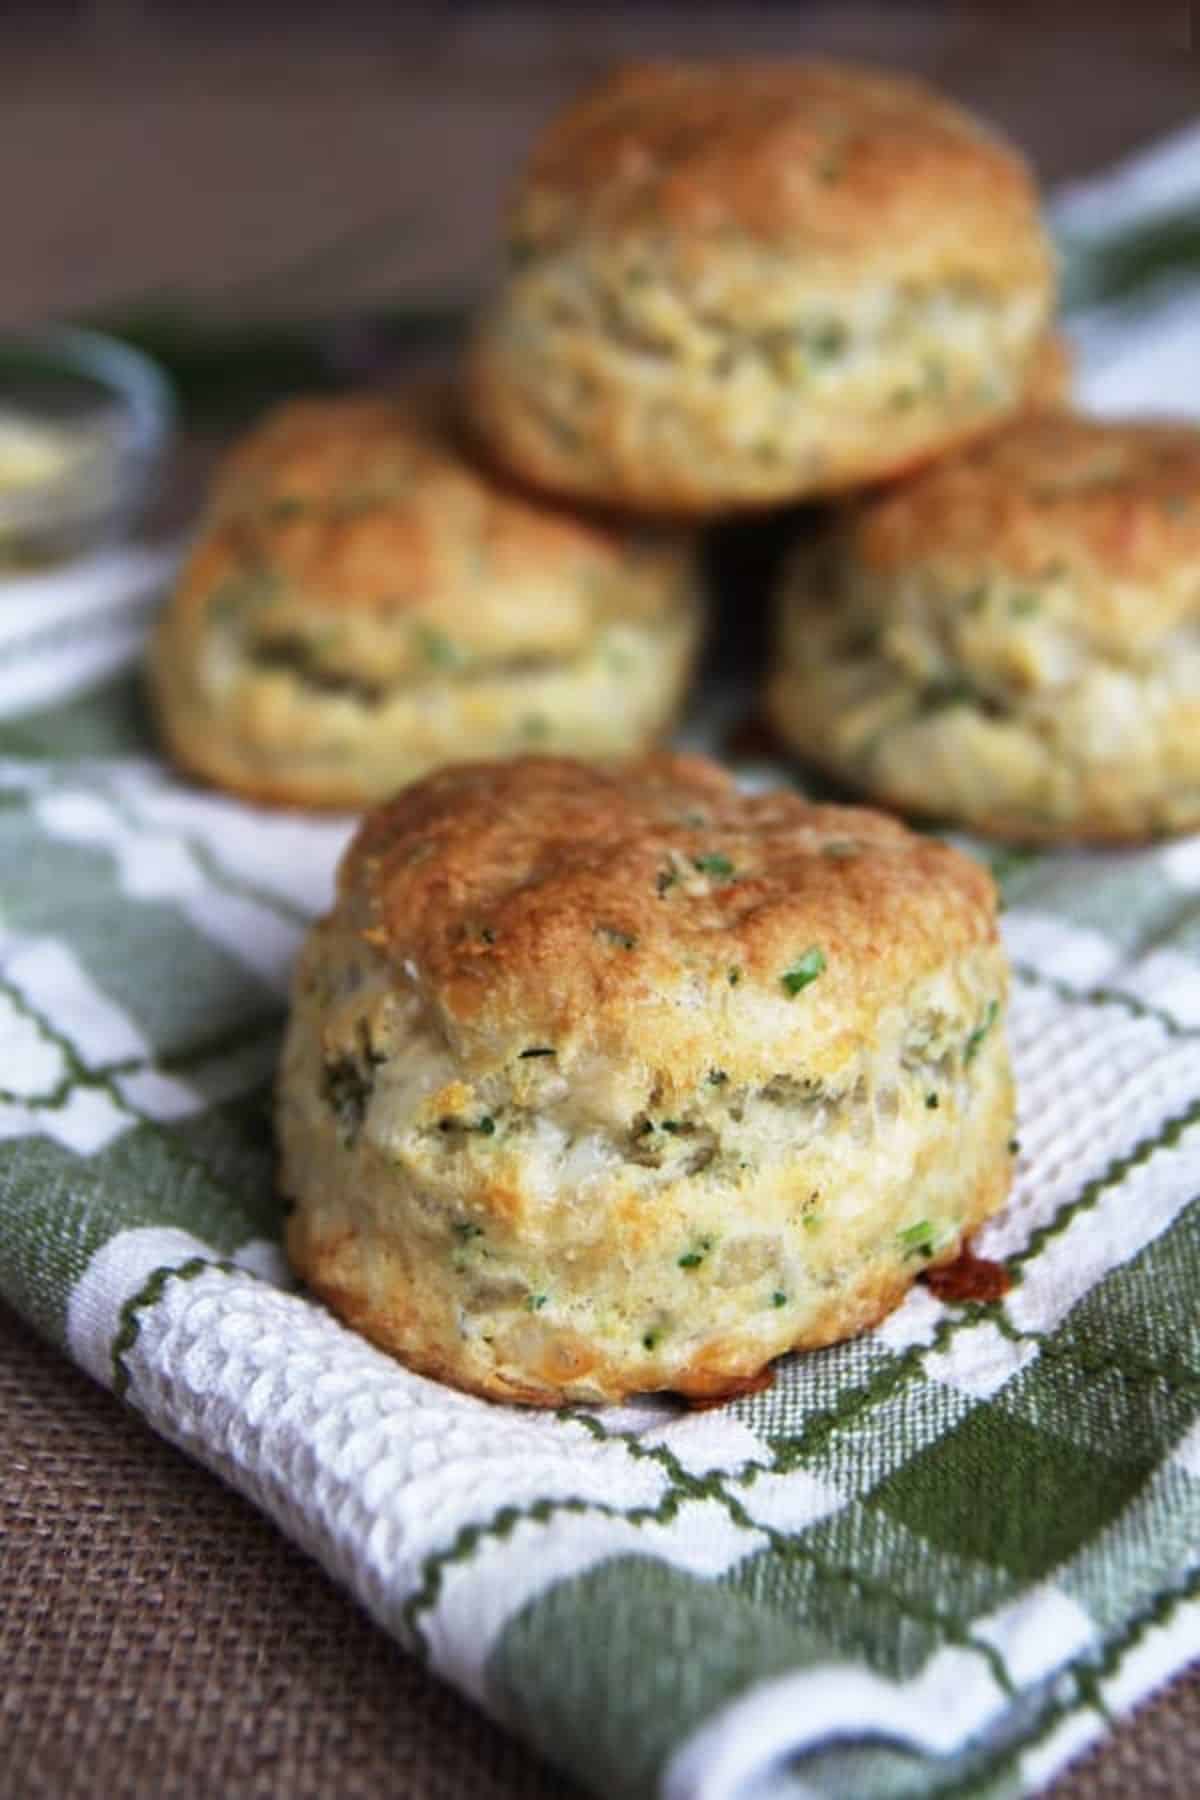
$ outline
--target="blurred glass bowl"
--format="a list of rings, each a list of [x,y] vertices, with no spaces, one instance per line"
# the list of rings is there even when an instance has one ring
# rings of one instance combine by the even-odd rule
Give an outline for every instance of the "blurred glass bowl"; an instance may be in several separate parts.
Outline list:
[[[0,336],[0,575],[67,559],[127,533],[144,507],[159,476],[172,428],[174,405],[169,384],[154,362],[119,341],[88,331],[59,327]]]

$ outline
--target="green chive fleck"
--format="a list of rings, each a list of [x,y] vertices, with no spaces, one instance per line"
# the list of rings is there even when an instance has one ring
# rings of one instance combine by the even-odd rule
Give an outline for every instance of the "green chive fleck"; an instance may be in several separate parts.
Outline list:
[[[779,1309],[786,1305],[787,1301],[787,1295],[783,1291],[777,1290],[772,1294],[771,1303],[774,1308]]]
[[[522,1051],[519,1055],[520,1060],[549,1057],[555,1054],[554,1048],[547,1046],[535,1046]]]
[[[719,1068],[714,1068],[709,1071],[708,1078],[708,1084],[719,1087],[726,1084],[728,1079],[726,1071]]]
[[[460,1222],[453,1226],[454,1236],[462,1243],[466,1243],[477,1237],[482,1236],[482,1227],[470,1222]]]
[[[822,360],[834,359],[843,352],[847,344],[848,334],[845,326],[837,320],[829,320],[823,322],[810,333],[806,341],[811,354]]]
[[[705,1237],[700,1239],[695,1247],[682,1255],[677,1260],[677,1266],[684,1269],[692,1269],[700,1266],[711,1249],[713,1241],[711,1237]]]
[[[999,1016],[999,1004],[995,999],[987,1003],[982,1023],[970,1033],[965,1044],[963,1058],[964,1066],[970,1065]]]
[[[938,1094],[935,1092],[928,1092],[925,1098],[925,1105],[927,1109],[934,1110],[938,1109],[940,1103]]]
[[[681,1122],[673,1119],[664,1119],[660,1124],[660,1129],[665,1132],[672,1135],[677,1134],[685,1129]]]
[[[906,1256],[932,1257],[935,1251],[935,1236],[933,1224],[927,1220],[921,1220],[898,1232],[898,1241],[904,1248]]]
[[[735,987],[739,984],[741,977],[741,972],[739,968],[735,967],[731,967],[728,971],[728,982],[731,987]]]
[[[782,985],[789,996],[795,997],[821,975],[827,967],[825,955],[818,946],[811,946],[781,978]]]
[[[476,1129],[480,1135],[487,1137],[493,1136],[496,1131],[496,1127],[494,1119],[489,1116],[484,1116],[477,1124]]]
[[[604,938],[611,943],[630,952],[636,947],[637,939],[635,935],[611,926],[602,925],[596,927],[596,934]]]
[[[527,1309],[533,1312],[540,1310],[545,1306],[547,1299],[546,1294],[530,1294],[527,1299],[526,1303]]]
[[[815,1212],[808,1212],[803,1214],[801,1222],[804,1229],[810,1231],[815,1231],[819,1229],[821,1225],[821,1217],[819,1213]]]
[[[1018,1138],[1014,1137],[1009,1140],[1008,1147],[1009,1153],[1015,1156],[1020,1153],[1021,1146]]]
[[[718,853],[713,853],[693,859],[694,865],[697,871],[723,879],[731,877],[734,872],[734,865],[724,856]]]
[[[930,681],[921,691],[918,709],[920,713],[927,714],[958,705],[975,703],[978,699],[977,692],[970,682],[959,676],[950,675]]]
[[[648,1351],[653,1351],[657,1345],[660,1339],[661,1333],[657,1330],[652,1329],[647,1331],[643,1336],[642,1340],[643,1348]]]
[[[449,638],[434,628],[426,626],[419,628],[418,637],[421,649],[426,661],[434,668],[447,670],[459,667],[463,660],[462,654]]]

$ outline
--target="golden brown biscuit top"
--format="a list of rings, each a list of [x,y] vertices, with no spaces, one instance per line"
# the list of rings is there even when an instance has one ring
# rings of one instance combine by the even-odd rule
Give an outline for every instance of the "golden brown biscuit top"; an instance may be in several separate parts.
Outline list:
[[[480,652],[571,651],[610,609],[624,616],[663,610],[673,579],[686,580],[684,543],[604,526],[527,497],[475,463],[459,440],[450,391],[428,383],[399,398],[309,399],[275,409],[229,456],[215,482],[208,522],[184,573],[177,603],[186,610],[225,604],[243,588],[252,602],[388,617],[413,616]]]
[[[1076,611],[1098,634],[1143,641],[1200,612],[1200,431],[1190,425],[1148,421],[1111,423],[1064,412],[1025,418],[974,448],[952,456],[848,511],[847,525],[856,559],[876,575],[898,574],[922,563],[936,563],[944,576],[970,587],[993,570],[1028,585],[1032,604],[1037,589],[1061,593],[1060,607]]]
[[[995,939],[995,894],[987,872],[953,850],[870,810],[811,805],[789,791],[749,796],[707,759],[663,754],[608,771],[553,757],[446,769],[407,789],[365,819],[340,871],[342,904],[390,961],[400,988],[413,987],[434,1007],[458,1055],[478,1068],[551,1054],[566,1061],[661,1067],[684,1086],[717,1061],[735,1078],[758,1069],[845,1062],[876,1029],[881,1015],[932,973]]]
[[[1047,264],[1033,181],[1019,156],[951,102],[912,79],[824,62],[648,62],[619,70],[555,119],[534,148],[513,208],[512,237],[520,249],[541,249],[591,233],[612,238],[655,232],[686,240],[723,240],[733,233],[815,258],[869,265],[901,255],[993,273],[1007,283],[1045,274]]]

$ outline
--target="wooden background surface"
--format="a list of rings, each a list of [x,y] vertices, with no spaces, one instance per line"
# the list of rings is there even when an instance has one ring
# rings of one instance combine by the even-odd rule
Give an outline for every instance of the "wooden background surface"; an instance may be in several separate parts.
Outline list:
[[[0,321],[75,314],[149,292],[175,291],[253,312],[342,308],[398,297],[459,296],[485,271],[500,194],[538,120],[594,73],[621,56],[679,51],[820,51],[904,66],[930,76],[1004,127],[1027,149],[1048,183],[1093,169],[1200,111],[1200,67],[1184,0],[992,0],[992,4],[862,3],[794,5],[361,5],[361,0],[172,4],[167,0],[104,0],[92,5],[0,3]]]

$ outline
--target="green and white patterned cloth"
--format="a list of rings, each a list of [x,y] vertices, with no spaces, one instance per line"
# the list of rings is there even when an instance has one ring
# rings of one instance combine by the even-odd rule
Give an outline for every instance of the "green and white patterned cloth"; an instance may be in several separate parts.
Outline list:
[[[480,1403],[405,1371],[288,1287],[273,1187],[268,1097],[290,964],[307,922],[326,902],[347,823],[268,815],[180,784],[154,756],[130,663],[167,571],[163,558],[132,551],[0,595],[0,1293],[161,1432],[261,1506],[414,1653],[597,1792],[690,1800],[1028,1794],[1200,1647],[1200,838],[1136,853],[999,856],[1015,970],[1012,1037],[1021,1093],[1020,1153],[1012,1205],[980,1235],[979,1252],[1006,1260],[1015,1284],[1001,1302],[943,1304],[922,1286],[869,1338],[785,1363],[772,1391],[694,1415],[661,1401],[549,1417]],[[1148,213],[1198,206],[1200,137],[1061,207],[1059,226],[1074,238],[1087,394],[1099,403],[1200,408],[1200,284],[1110,293],[1104,220],[1142,229]]]

